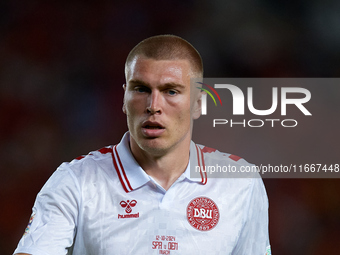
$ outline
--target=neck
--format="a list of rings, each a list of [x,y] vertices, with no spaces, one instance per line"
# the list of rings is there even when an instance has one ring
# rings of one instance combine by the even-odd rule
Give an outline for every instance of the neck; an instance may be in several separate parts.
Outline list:
[[[146,173],[152,177],[167,191],[175,181],[183,174],[186,169],[189,162],[190,140],[186,141],[182,141],[180,145],[175,147],[168,150],[164,153],[156,155],[155,154],[142,149],[131,138],[130,143],[131,150],[136,160]]]

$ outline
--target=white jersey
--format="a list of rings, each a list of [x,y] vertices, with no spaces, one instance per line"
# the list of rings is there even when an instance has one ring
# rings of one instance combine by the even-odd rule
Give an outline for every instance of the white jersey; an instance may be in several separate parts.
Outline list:
[[[186,254],[232,254],[259,255],[270,254],[268,231],[268,200],[261,178],[209,178],[208,173],[202,173],[200,178],[190,178],[190,165],[167,191],[143,170],[135,160],[129,148],[129,135],[127,132],[118,145],[107,147],[76,159],[69,163],[63,163],[52,175],[37,196],[33,209],[33,213],[24,235],[14,253],[27,253],[35,255],[52,255],[71,254],[78,255],[169,254],[173,255]],[[233,165],[248,164],[245,160],[198,145],[191,142],[190,153],[190,162],[205,164],[212,163],[217,159]]]

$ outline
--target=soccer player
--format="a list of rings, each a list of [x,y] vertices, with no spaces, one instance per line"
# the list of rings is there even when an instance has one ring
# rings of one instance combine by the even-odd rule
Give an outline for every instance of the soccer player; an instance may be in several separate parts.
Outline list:
[[[230,165],[234,166],[249,165],[244,159],[197,144],[190,140],[194,120],[200,116],[201,91],[190,84],[190,78],[203,78],[203,64],[200,56],[194,47],[182,38],[171,35],[161,35],[145,39],[132,49],[127,58],[125,66],[126,83],[123,87],[125,92],[123,110],[127,117],[128,131],[117,145],[103,148],[61,165],[49,179],[37,196],[28,226],[14,254],[50,255],[71,254],[77,255],[152,254],[262,254],[270,254],[268,231],[268,202],[266,192],[261,178],[209,178],[206,172],[201,171],[198,179],[190,176],[190,165],[197,165],[203,169],[208,165]]]

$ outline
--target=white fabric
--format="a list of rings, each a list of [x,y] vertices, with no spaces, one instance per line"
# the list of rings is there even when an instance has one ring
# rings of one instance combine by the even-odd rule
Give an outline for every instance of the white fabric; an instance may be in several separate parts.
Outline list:
[[[200,178],[190,178],[190,162],[186,170],[174,184],[166,191],[144,172],[132,156],[128,144],[129,135],[127,132],[117,146],[110,146],[68,163],[63,163],[50,178],[37,196],[33,209],[35,216],[27,232],[20,241],[14,253],[27,253],[35,255],[56,255],[67,254],[70,246],[74,250],[68,253],[77,255],[168,254],[203,254],[243,254],[247,255],[266,254],[266,248],[269,244],[268,231],[268,202],[266,192],[261,178],[209,178],[208,174]],[[208,197],[218,206],[219,218],[217,225],[208,231],[201,231],[190,225],[187,216],[187,208],[191,200],[200,197]],[[207,164],[218,162],[232,165],[249,164],[244,160],[233,161],[227,154],[216,151],[205,152],[204,146],[196,146],[192,141],[190,150],[191,160]],[[195,152],[202,151],[204,158]]]

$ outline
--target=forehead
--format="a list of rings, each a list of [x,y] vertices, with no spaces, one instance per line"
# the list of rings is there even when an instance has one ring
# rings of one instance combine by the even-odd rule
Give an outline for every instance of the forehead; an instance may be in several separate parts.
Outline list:
[[[126,74],[126,81],[128,82],[131,80],[141,80],[147,83],[151,83],[155,82],[160,83],[167,83],[172,82],[185,83],[190,82],[190,78],[192,77],[192,73],[190,64],[188,60],[181,60],[183,59],[175,60],[157,60],[149,58],[139,57],[135,57],[127,67]]]

